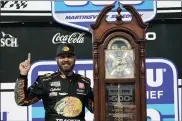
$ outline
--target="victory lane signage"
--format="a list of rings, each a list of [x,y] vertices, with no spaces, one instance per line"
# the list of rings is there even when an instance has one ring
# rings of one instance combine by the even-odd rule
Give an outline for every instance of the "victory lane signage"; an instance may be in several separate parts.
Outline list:
[[[52,6],[52,15],[56,22],[69,26],[84,30],[89,31],[89,25],[95,22],[97,20],[96,19],[103,8],[107,5],[111,4],[115,5],[115,7],[112,11],[107,14],[107,20],[112,22],[116,20],[116,18],[115,18],[117,14],[116,10],[117,8],[118,2],[113,0],[114,1],[53,1],[51,2]],[[129,4],[133,6],[139,13],[142,17],[143,21],[146,22],[150,21],[155,17],[156,13],[156,1],[118,1],[122,4]],[[131,16],[129,12],[122,8],[123,9],[122,11],[123,21],[129,21],[131,20]]]

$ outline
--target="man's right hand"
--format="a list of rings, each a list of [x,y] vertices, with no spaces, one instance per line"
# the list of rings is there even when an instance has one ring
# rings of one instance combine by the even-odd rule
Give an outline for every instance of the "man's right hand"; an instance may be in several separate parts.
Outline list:
[[[31,65],[30,66],[31,55],[32,54],[28,53],[28,57],[26,61],[25,59],[25,61],[20,63],[19,66],[20,74],[23,75],[28,75],[28,73],[30,69]]]

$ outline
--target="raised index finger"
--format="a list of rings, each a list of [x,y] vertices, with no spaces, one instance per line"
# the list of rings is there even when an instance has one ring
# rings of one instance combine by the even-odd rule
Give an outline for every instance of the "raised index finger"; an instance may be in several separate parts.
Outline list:
[[[28,53],[28,59],[27,59],[29,63],[31,60],[31,53]]]

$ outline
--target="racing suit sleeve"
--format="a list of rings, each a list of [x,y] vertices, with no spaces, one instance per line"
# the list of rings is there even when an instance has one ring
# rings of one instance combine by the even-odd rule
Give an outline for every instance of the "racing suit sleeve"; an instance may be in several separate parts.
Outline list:
[[[31,85],[27,90],[27,76],[20,75],[17,79],[16,82],[14,92],[14,98],[17,105],[22,106],[28,106],[34,103],[35,103],[41,99],[41,95],[43,94],[41,81],[40,77],[37,78],[33,85]]]
[[[94,104],[94,97],[93,90],[90,86],[90,81],[89,84],[87,86],[87,93],[88,91],[87,96],[87,101],[86,106],[88,110],[92,113],[94,113],[94,106],[93,108]]]

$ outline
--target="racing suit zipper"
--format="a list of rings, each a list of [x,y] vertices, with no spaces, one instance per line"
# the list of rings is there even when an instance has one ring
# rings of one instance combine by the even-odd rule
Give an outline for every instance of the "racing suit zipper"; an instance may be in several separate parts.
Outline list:
[[[69,84],[68,89],[69,87],[68,92],[69,98],[70,96],[70,92],[71,80],[69,80]]]
[[[71,97],[71,81],[72,83],[71,79],[67,80],[69,81],[68,90],[68,95],[70,99]]]
[[[73,87],[73,82],[70,78],[69,80],[69,85],[68,88],[69,88],[68,92],[69,90],[68,94],[69,96],[73,96],[73,91],[74,85]]]

